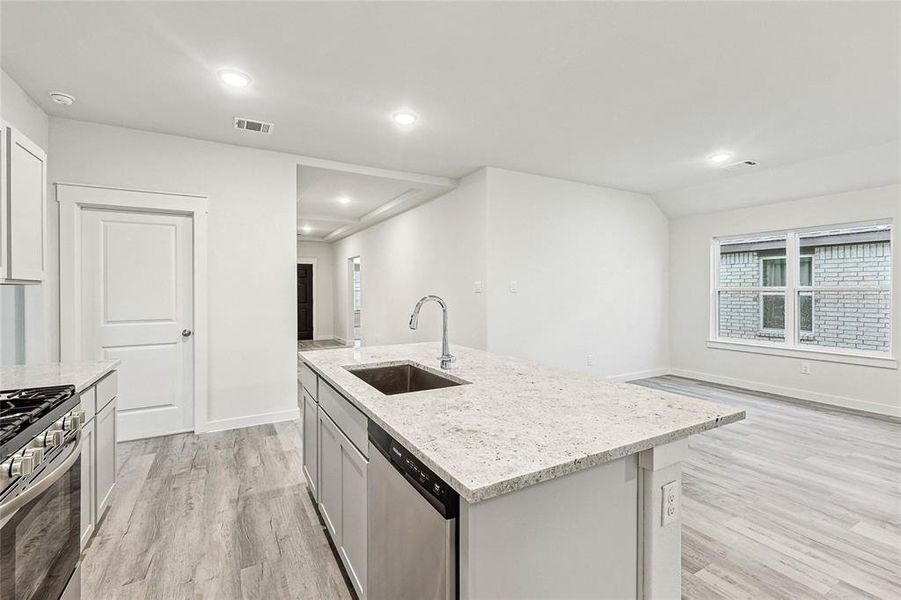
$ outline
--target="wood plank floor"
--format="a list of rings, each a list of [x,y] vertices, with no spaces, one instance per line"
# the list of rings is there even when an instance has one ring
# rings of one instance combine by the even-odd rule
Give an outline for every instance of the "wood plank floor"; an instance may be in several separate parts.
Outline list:
[[[747,420],[690,438],[689,457],[683,469],[683,598],[760,598],[901,599],[901,424],[789,403],[765,394],[745,391],[669,376],[640,381],[642,385],[708,399],[746,409]]]
[[[119,480],[114,495],[113,504],[85,554],[83,565],[83,600],[142,599],[176,600],[192,598],[216,600],[350,598],[349,589],[331,550],[301,472],[301,429],[297,421],[202,435],[184,434],[120,444]]]
[[[748,420],[693,437],[685,470],[683,494],[683,597],[694,599],[901,598],[901,425],[874,419],[790,404],[758,394],[668,376],[645,380],[641,384],[717,401],[746,409]],[[197,436],[188,434],[120,444],[120,477],[110,510],[83,558],[83,600],[130,599],[313,599],[350,598],[346,581],[333,555],[301,474],[301,428],[291,422]]]
[[[299,351],[308,350],[335,349],[348,347],[348,344],[339,341],[334,339],[329,340],[299,340],[297,346]]]

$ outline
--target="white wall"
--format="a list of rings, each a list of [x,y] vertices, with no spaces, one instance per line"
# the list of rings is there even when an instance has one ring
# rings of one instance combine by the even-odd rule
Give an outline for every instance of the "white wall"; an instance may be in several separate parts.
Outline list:
[[[444,297],[450,306],[450,341],[608,377],[664,370],[668,365],[667,322],[667,220],[647,196],[488,167],[461,180],[459,187],[435,200],[335,243],[335,334],[346,338],[348,325],[348,258],[361,255],[363,342],[368,345],[440,339],[441,321],[436,307],[425,307],[418,332],[408,330],[408,317],[418,297],[431,293]],[[518,281],[519,293],[509,293],[509,280]],[[481,282],[482,293],[474,293],[475,281]],[[586,366],[586,355],[593,354],[593,366]]]
[[[332,339],[334,335],[334,260],[334,251],[331,243],[304,241],[297,239],[297,262],[305,262],[301,259],[315,259],[314,268],[314,339],[321,340]]]
[[[361,256],[361,311],[363,343],[369,345],[441,340],[441,316],[437,305],[425,306],[417,331],[408,328],[409,316],[417,300],[426,294],[438,294],[449,304],[449,329],[451,342],[479,348],[486,348],[485,295],[473,293],[474,281],[486,282],[485,169],[462,178],[457,188],[425,204],[334,243],[335,311],[336,335],[347,340],[349,335],[348,258]]]
[[[209,312],[209,418],[214,428],[240,425],[251,417],[274,420],[296,414],[296,196],[295,187],[296,159],[288,155],[135,130],[53,118],[50,125],[49,180],[198,194],[209,196],[208,238]],[[58,258],[51,265],[52,294],[49,301],[53,321],[48,328],[54,353],[58,353]],[[51,257],[58,257],[58,209],[53,192],[49,197]]]
[[[810,375],[800,375],[799,359],[706,348],[709,329],[709,291],[710,243],[714,236],[742,234],[781,229],[845,223],[872,219],[891,218],[901,223],[901,185],[891,185],[882,187],[722,212],[680,218],[671,222],[670,241],[670,337],[672,368],[679,374],[785,394],[794,397],[887,414],[901,415],[901,379],[897,370],[813,361]],[[898,323],[901,294],[895,294],[893,344],[896,354],[901,345],[901,328]],[[901,283],[901,262],[896,244],[893,254],[893,280]]]
[[[35,101],[27,95],[23,89],[4,71],[0,70],[0,116],[47,152],[48,147],[49,133],[49,118]]]
[[[14,364],[24,362],[46,362],[49,357],[44,331],[46,318],[43,286],[38,285],[18,286],[0,285],[0,364]],[[0,118],[21,132],[44,150],[48,152],[49,118],[43,111],[24,91],[21,87],[4,72],[0,70]]]
[[[667,260],[668,242],[667,219],[648,196],[585,184],[492,168],[488,170],[487,184],[488,202],[488,349],[494,352],[519,356],[549,364],[605,376],[620,376],[665,370],[669,363],[667,337]],[[511,280],[516,282],[519,291],[511,293]],[[587,356],[592,355],[592,366],[587,365]]]

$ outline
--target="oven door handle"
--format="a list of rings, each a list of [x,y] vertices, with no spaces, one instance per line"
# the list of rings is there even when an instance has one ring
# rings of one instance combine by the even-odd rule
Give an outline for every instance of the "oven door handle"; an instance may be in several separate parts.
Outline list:
[[[0,505],[0,527],[4,526],[20,508],[35,498],[60,479],[79,458],[82,444],[80,434],[76,445],[64,461],[20,494]]]

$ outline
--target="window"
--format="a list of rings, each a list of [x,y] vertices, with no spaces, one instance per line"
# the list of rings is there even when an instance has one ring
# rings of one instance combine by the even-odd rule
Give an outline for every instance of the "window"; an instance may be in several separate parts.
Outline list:
[[[780,333],[780,337],[784,337],[784,330],[785,298],[783,293],[762,292],[760,329]],[[786,284],[786,256],[769,257],[765,256],[760,258],[761,272],[761,286],[785,288]],[[799,324],[801,333],[811,333],[813,325],[813,313],[812,296],[810,292],[801,292],[799,298]],[[810,286],[812,282],[812,271],[813,265],[812,256],[802,256],[800,260],[800,281],[802,286]]]
[[[713,258],[714,281],[711,337],[715,340],[731,340],[797,349],[827,350],[833,352],[887,355],[891,353],[891,316],[892,229],[889,223],[792,231],[782,234],[715,239]]]

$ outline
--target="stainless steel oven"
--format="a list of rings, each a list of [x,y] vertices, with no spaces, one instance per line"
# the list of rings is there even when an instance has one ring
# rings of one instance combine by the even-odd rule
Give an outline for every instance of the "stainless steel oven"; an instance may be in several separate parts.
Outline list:
[[[30,474],[11,477],[15,473],[6,473],[8,484],[0,497],[0,600],[72,600],[80,597],[80,574],[78,570],[80,552],[81,436],[77,426],[68,431],[58,430],[43,433],[57,438],[46,443],[37,438],[32,448],[41,447],[41,454],[38,467],[29,466]],[[15,456],[3,467],[12,470],[15,466]]]

